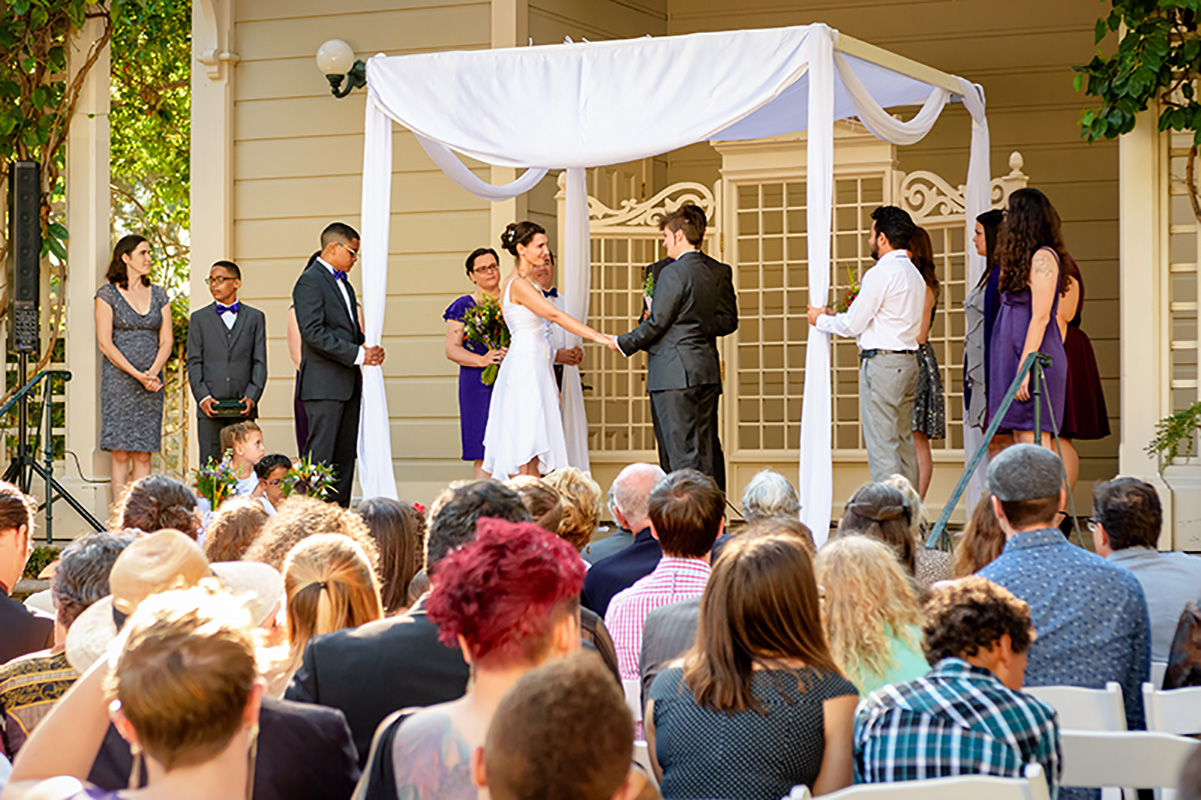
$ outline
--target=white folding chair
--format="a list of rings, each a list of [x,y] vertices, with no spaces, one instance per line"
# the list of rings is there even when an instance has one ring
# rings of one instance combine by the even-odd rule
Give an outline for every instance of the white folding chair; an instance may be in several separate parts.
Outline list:
[[[1201,746],[1201,741],[1182,736],[1147,731],[1107,732],[1060,730],[1060,742],[1063,768],[1060,786],[1103,788],[1123,787],[1127,799],[1136,798],[1135,789],[1156,789],[1160,798],[1172,797],[1184,762]]]
[[[824,796],[824,800],[931,800],[962,800],[967,797],[973,800],[1049,800],[1050,796],[1041,765],[1031,764],[1026,766],[1024,778],[1006,778],[986,776],[969,776],[889,783],[865,784],[851,787]],[[802,785],[793,788],[784,800],[809,800],[812,796],[807,786]]]
[[[1164,681],[1168,665],[1168,661],[1157,660],[1153,659],[1150,663],[1150,682],[1158,689],[1162,689],[1164,685]]]
[[[649,751],[648,743],[643,740],[636,740],[634,743],[633,761],[644,769],[651,784],[658,790],[658,782],[653,769]]]
[[[1143,698],[1147,730],[1164,733],[1189,735],[1201,733],[1201,687],[1190,687],[1168,690],[1161,690],[1151,683],[1143,683]]]
[[[624,692],[626,703],[633,717],[635,723],[640,723],[643,719],[643,711],[641,703],[641,682],[639,678],[633,679],[622,679],[622,687]]]
[[[1023,691],[1049,704],[1057,711],[1059,728],[1086,731],[1126,731],[1126,721],[1121,686],[1116,682],[1109,682],[1104,689],[1094,689],[1070,686],[1024,686]]]

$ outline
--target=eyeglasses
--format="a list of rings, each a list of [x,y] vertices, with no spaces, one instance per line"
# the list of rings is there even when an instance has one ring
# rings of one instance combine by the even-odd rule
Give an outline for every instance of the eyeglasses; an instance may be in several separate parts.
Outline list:
[[[1086,526],[1090,533],[1096,533],[1097,529],[1099,526],[1099,521],[1094,518],[1090,517],[1085,520]]]
[[[208,285],[219,285],[227,281],[239,280],[237,278],[226,276],[206,277],[203,282]]]
[[[335,243],[344,248],[350,255],[353,259],[357,259],[358,255],[358,251],[351,248],[344,244],[340,242]]]
[[[490,264],[492,265],[487,265],[473,268],[473,273],[494,272],[499,272],[500,269],[498,264]]]

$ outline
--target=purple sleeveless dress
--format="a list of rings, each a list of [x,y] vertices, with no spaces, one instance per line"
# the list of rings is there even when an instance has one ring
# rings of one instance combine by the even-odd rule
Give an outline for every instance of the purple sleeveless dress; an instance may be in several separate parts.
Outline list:
[[[459,366],[458,392],[461,423],[462,459],[466,461],[482,460],[484,456],[483,438],[487,423],[493,387],[482,383],[483,368]],[[465,295],[456,299],[444,312],[444,319],[461,322],[467,311],[476,305],[472,295]],[[462,346],[470,352],[480,355],[487,353],[487,348],[477,342],[464,340]]]
[[[995,416],[1019,369],[1021,356],[1032,315],[1032,292],[1028,287],[1018,292],[1002,292],[1000,296],[1000,310],[992,332],[988,381],[989,391],[989,421]],[[1057,322],[1057,310],[1060,297],[1056,290],[1049,319],[1039,351],[1051,357],[1053,363],[1045,371],[1047,390],[1042,397],[1042,429],[1046,432],[1059,430],[1063,420],[1065,403],[1068,366],[1064,347]],[[1005,430],[1033,431],[1034,399],[1022,402],[1015,399],[1002,420],[1000,428]],[[1062,264],[1058,273],[1062,279]]]

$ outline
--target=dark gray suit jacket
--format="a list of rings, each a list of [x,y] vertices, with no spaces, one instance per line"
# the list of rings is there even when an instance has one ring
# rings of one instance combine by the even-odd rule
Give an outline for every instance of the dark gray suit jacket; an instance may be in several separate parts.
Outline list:
[[[248,396],[255,404],[248,418],[256,418],[267,375],[265,316],[261,311],[242,303],[233,327],[229,330],[216,310],[215,302],[191,314],[188,333],[187,368],[190,388],[197,403],[209,396],[218,399],[240,399]]]
[[[697,597],[685,600],[655,609],[647,616],[644,625],[639,665],[641,680],[641,700],[644,710],[648,699],[649,690],[655,678],[668,664],[684,655],[695,643],[701,599]]]
[[[353,286],[347,281],[345,285],[351,302],[350,314],[334,277],[323,263],[315,260],[302,273],[295,284],[292,295],[295,314],[302,340],[302,355],[299,378],[301,400],[325,400],[348,401],[354,393],[361,373],[354,362],[365,339],[357,318],[357,300]]]
[[[644,349],[648,354],[648,392],[685,389],[696,386],[721,384],[720,362],[715,338],[733,333],[737,328],[737,307],[731,268],[699,251],[689,251],[661,269],[655,285],[650,317],[632,331],[617,338],[622,353],[629,355]]]

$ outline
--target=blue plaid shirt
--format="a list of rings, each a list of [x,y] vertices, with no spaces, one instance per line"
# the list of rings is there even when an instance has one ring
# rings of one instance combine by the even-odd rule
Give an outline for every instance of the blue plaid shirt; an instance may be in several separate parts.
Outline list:
[[[925,676],[907,682],[886,686],[875,692],[860,704],[855,717],[854,744],[855,783],[891,782],[976,774],[1021,778],[1027,763],[1038,762],[1043,768],[1053,798],[1060,778],[1060,750],[1055,710],[1038,699],[1006,687],[991,671],[976,667],[959,658],[945,658]]]
[[[1145,729],[1140,685],[1149,679],[1150,655],[1150,625],[1144,593],[1134,574],[1068,542],[1059,530],[1045,529],[1019,533],[1008,541],[1001,556],[978,572],[981,576],[1003,586],[1028,604],[1037,638],[1030,649],[1025,684],[1032,686],[1063,685],[1102,689],[1109,680],[1121,684],[1128,729]]]

